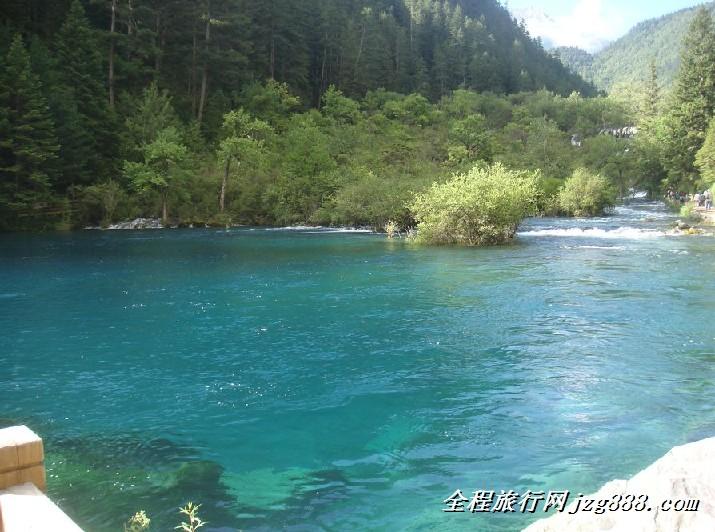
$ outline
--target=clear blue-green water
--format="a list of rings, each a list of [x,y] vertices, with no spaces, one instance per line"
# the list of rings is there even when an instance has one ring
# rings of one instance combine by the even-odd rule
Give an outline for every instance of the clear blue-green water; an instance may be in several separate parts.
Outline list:
[[[0,424],[27,423],[45,438],[50,494],[88,531],[120,530],[122,522],[139,509],[147,510],[158,530],[169,530],[178,523],[177,507],[189,500],[200,502],[208,530],[518,530],[536,516],[444,513],[442,501],[456,489],[592,491],[607,480],[634,474],[673,446],[715,434],[715,238],[705,236],[673,237],[662,232],[673,219],[658,205],[621,206],[613,217],[588,220],[529,220],[512,246],[484,249],[420,248],[372,234],[250,229],[141,232],[83,232],[66,235],[0,235]]]

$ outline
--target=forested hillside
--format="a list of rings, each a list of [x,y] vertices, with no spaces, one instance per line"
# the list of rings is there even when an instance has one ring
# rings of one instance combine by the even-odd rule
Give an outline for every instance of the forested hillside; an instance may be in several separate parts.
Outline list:
[[[699,9],[695,7],[639,23],[627,34],[594,55],[576,48],[564,47],[555,49],[553,53],[575,72],[592,82],[600,89],[607,91],[620,84],[640,83],[650,78],[650,64],[655,62],[660,82],[666,89],[671,87],[678,73],[682,48],[682,40]],[[709,3],[708,9],[715,14],[715,4]]]
[[[0,229],[47,229],[103,225],[137,217],[161,217],[165,225],[296,224],[370,225],[379,227],[391,220],[403,227],[416,223],[408,206],[421,191],[456,174],[493,163],[540,174],[536,198],[542,212],[553,212],[565,179],[581,168],[598,173],[623,194],[631,187],[656,191],[665,186],[700,186],[699,168],[709,172],[709,150],[696,157],[705,140],[713,105],[698,95],[713,95],[715,32],[707,12],[696,18],[686,48],[678,98],[666,107],[655,75],[639,99],[588,97],[590,87],[532,40],[497,2],[380,1],[234,0],[110,0],[58,2],[3,2],[0,53]],[[643,133],[633,141],[601,134],[604,129],[641,125]]]
[[[402,93],[419,92],[433,100],[458,87],[508,93],[545,88],[566,95],[576,89],[586,95],[590,88],[555,61],[514,22],[507,10],[495,0],[170,0],[91,0],[83,2],[93,33],[85,37],[90,41],[74,43],[101,50],[104,62],[113,61],[114,78],[100,80],[119,94],[122,90],[137,91],[153,80],[170,89],[180,110],[202,120],[210,109],[216,111],[248,82],[270,78],[286,83],[306,103],[317,105],[328,86],[334,85],[350,96],[363,96],[367,90],[382,88]],[[20,30],[27,36],[38,35],[49,49],[65,44],[59,30],[69,10],[70,0],[4,1],[3,20],[7,34]],[[10,40],[5,38],[5,51]]]
[[[329,151],[325,127],[304,111],[337,101],[335,95],[371,98],[368,106],[391,107],[395,119],[414,112],[417,128],[425,125],[433,103],[459,87],[502,94],[546,88],[558,94],[591,93],[593,88],[540,48],[495,0],[464,1],[412,0],[5,0],[0,17],[0,227],[55,226],[58,216],[65,225],[140,213],[155,214],[151,202],[160,203],[166,218],[168,204],[215,203],[215,173],[224,173],[220,202],[221,213],[232,206],[229,176],[250,172],[253,199],[242,193],[241,202],[255,202],[241,212],[241,219],[254,222],[307,220],[338,187],[332,175],[345,155]],[[311,200],[300,208],[281,204],[291,186]],[[216,214],[207,208],[181,217],[204,220]],[[342,124],[355,122],[357,106],[340,119]],[[400,149],[406,152],[415,147],[405,138]],[[119,208],[130,195],[132,208]],[[182,187],[170,186],[171,180],[182,181]],[[399,94],[413,94],[403,101]]]

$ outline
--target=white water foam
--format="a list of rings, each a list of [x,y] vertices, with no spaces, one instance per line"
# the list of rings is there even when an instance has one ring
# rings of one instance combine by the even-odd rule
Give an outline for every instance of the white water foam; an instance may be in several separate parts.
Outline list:
[[[562,246],[566,249],[583,249],[604,250],[624,250],[627,248],[624,246],[608,246],[586,245],[579,246]]]
[[[303,232],[309,234],[332,233],[373,233],[374,231],[370,229],[364,228],[340,227],[309,226],[308,226],[285,226],[287,227],[266,228],[262,230],[269,231],[288,231]]]
[[[661,231],[638,229],[633,227],[620,227],[616,229],[608,230],[597,228],[584,229],[580,228],[554,229],[535,230],[531,231],[519,232],[518,235],[522,237],[559,237],[582,238],[613,239],[641,240],[659,238],[665,236],[665,233]]]

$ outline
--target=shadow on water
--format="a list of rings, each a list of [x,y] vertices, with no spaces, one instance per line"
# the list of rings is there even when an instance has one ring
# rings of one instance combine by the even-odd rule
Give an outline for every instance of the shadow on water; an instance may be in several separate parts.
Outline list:
[[[0,429],[1,429],[17,425],[17,421],[14,420],[10,418],[6,418],[0,417]]]
[[[46,464],[50,496],[74,519],[87,529],[98,532],[121,530],[123,523],[137,511],[144,510],[151,519],[153,530],[170,530],[182,520],[177,508],[189,501],[201,504],[200,517],[209,524],[204,530],[231,530],[261,527],[279,527],[295,519],[297,512],[310,513],[310,509],[340,497],[349,481],[339,469],[314,471],[295,468],[284,471],[257,469],[240,474],[229,473],[218,462],[202,459],[198,449],[178,444],[166,438],[145,439],[138,435],[119,435],[115,436],[53,437],[46,441]],[[211,528],[211,523],[220,523],[220,528]]]
[[[152,520],[153,528],[159,530],[170,530],[180,522],[179,507],[190,501],[202,504],[201,515],[204,520],[236,527],[240,526],[231,510],[235,503],[222,481],[223,467],[216,462],[201,459],[198,451],[190,447],[179,445],[165,438],[143,438],[139,435],[120,436],[54,437],[46,441],[46,464],[50,496],[80,524],[92,531],[121,530],[122,523],[139,510],[145,510]],[[103,499],[99,500],[98,493],[103,493]]]

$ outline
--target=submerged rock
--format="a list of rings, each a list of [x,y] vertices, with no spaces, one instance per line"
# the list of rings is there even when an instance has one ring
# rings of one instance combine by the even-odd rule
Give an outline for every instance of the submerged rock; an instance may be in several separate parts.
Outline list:
[[[526,528],[524,532],[598,531],[657,532],[700,531],[715,530],[715,437],[673,448],[664,456],[629,480],[615,480],[606,484],[596,493],[583,498],[596,500],[590,511],[584,511],[584,502],[574,501],[564,512],[536,522]],[[634,495],[635,499],[630,510],[608,511],[608,504],[615,500],[620,500],[619,506],[623,509],[627,495]],[[598,501],[607,500],[605,513],[594,514]],[[641,500],[642,494],[648,497],[640,511],[636,511]],[[691,501],[698,501],[696,511],[684,511],[685,507],[693,507],[696,503]]]

